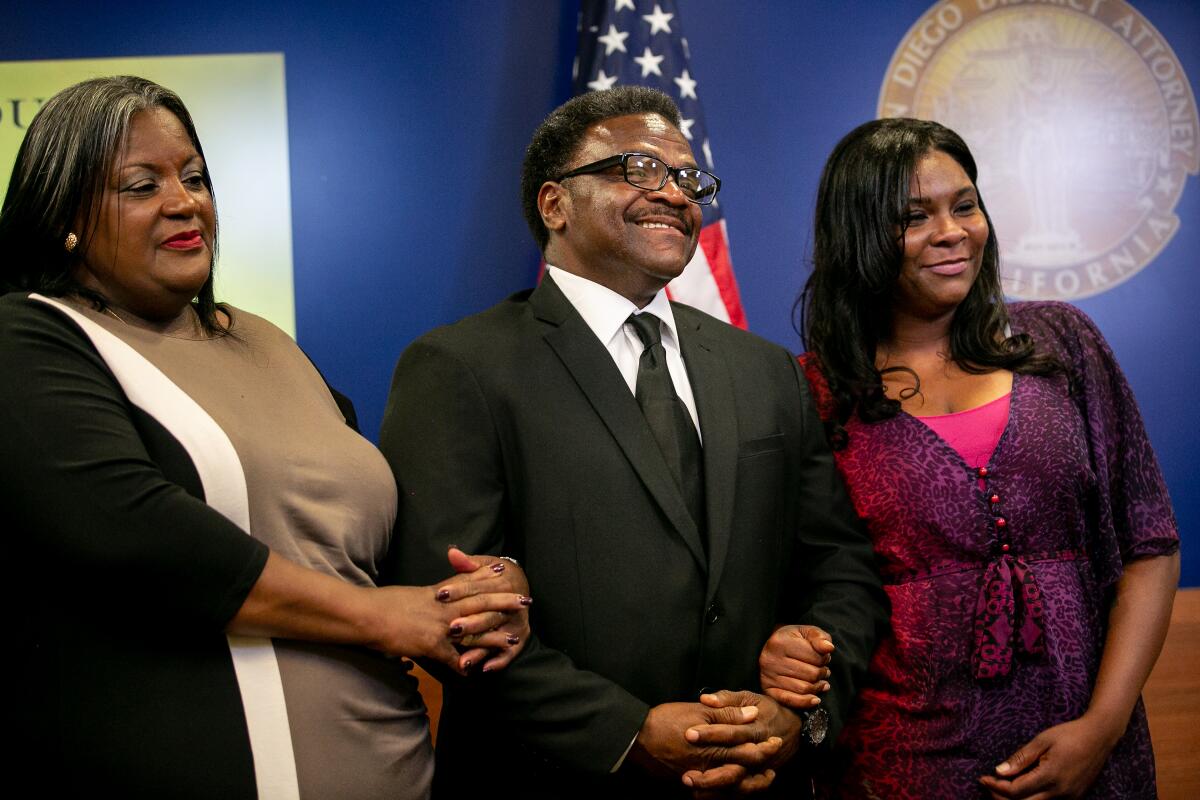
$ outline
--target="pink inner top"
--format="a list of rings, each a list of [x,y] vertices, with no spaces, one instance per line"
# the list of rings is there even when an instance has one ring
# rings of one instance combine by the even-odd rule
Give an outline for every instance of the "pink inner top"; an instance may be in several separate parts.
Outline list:
[[[960,454],[968,466],[975,468],[985,466],[990,460],[1008,421],[1011,396],[1011,392],[981,406],[959,412],[943,415],[916,417],[928,426]]]

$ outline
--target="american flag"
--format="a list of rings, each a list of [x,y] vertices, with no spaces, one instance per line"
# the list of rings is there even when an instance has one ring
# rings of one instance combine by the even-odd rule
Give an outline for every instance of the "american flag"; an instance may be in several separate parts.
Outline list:
[[[619,84],[648,86],[666,92],[678,105],[682,118],[682,129],[702,167],[716,174],[702,107],[698,99],[697,83],[690,71],[688,44],[682,30],[675,0],[583,0],[580,16],[578,48],[573,77],[575,93],[607,89]],[[744,329],[746,321],[730,259],[726,227],[719,200],[702,208],[703,223],[696,252],[682,274],[668,285],[669,296]]]

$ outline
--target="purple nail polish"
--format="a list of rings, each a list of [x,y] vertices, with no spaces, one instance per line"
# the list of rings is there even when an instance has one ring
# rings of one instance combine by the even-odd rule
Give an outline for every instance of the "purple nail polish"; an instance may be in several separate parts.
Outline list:
[[[509,634],[506,638],[507,643],[510,645],[517,645],[520,641],[520,637],[512,634]]]
[[[450,626],[449,630],[450,636],[457,636],[462,635],[463,629],[461,624],[455,624]]]
[[[531,605],[533,601],[531,597],[527,596],[521,596],[519,600],[520,604],[527,607]]]
[[[450,595],[449,589],[443,588],[436,593],[436,599],[440,601],[445,601],[449,599]]]
[[[505,572],[505,565],[500,562],[492,565],[491,570],[495,573],[499,574]]]

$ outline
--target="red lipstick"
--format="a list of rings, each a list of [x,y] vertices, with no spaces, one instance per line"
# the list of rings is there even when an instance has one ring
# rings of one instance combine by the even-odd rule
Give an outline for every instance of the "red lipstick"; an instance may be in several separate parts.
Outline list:
[[[197,249],[203,247],[204,243],[201,234],[199,230],[192,230],[177,234],[163,241],[161,246],[171,249],[184,251]]]

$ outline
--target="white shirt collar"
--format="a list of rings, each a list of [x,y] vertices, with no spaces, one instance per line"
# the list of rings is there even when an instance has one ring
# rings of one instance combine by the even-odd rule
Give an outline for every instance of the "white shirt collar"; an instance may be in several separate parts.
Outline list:
[[[664,323],[665,331],[663,337],[664,346],[679,348],[676,326],[669,300],[664,289],[660,290],[646,306],[639,310],[634,303],[605,286],[547,263],[546,271],[602,343],[608,344],[621,330],[630,315],[636,313],[650,313],[656,316]]]

